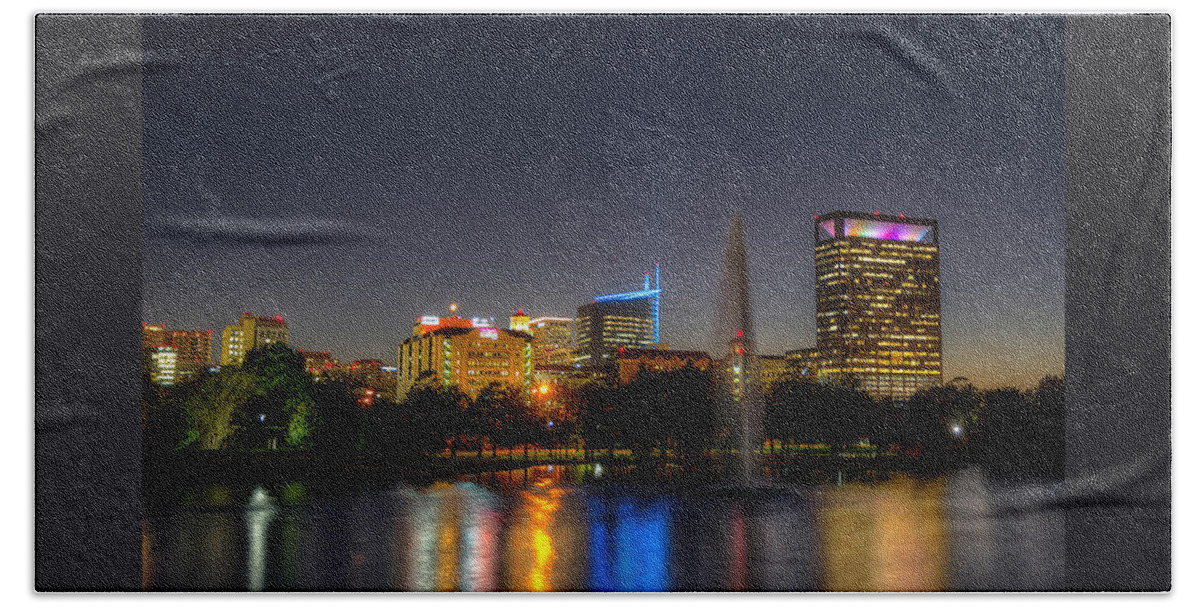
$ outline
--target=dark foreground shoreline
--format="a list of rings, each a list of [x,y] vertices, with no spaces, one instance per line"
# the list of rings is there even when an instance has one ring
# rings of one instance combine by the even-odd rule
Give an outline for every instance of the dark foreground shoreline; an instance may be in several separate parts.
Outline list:
[[[549,465],[597,465],[618,474],[598,483],[617,483],[628,486],[653,486],[684,490],[738,485],[736,459],[707,458],[690,461],[656,458],[635,459],[626,454],[593,453],[586,460],[578,453],[509,458],[471,455],[467,457],[429,456],[400,462],[356,455],[339,457],[308,452],[275,451],[271,452],[191,451],[144,461],[142,483],[143,495],[150,504],[191,489],[218,484],[234,486],[277,485],[299,482],[322,494],[337,495],[404,485],[422,487],[436,482],[479,481],[493,474]],[[796,485],[816,485],[846,481],[881,481],[894,474],[936,477],[949,469],[932,463],[890,455],[877,457],[821,454],[763,455],[761,462],[765,480]]]

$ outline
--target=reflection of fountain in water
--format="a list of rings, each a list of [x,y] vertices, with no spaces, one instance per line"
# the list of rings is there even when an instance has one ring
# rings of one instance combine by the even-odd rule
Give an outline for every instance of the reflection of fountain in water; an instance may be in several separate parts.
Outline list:
[[[255,486],[245,510],[245,519],[247,530],[247,586],[249,591],[260,591],[264,588],[266,568],[266,532],[271,521],[276,517],[277,511],[274,500],[262,486]]]
[[[723,393],[724,411],[730,414],[727,419],[736,437],[740,463],[739,478],[743,484],[757,483],[761,477],[761,470],[759,450],[762,444],[762,423],[763,400],[753,325],[745,240],[741,217],[736,215],[731,225],[726,246],[718,304],[715,347],[718,353],[727,349],[726,380]]]

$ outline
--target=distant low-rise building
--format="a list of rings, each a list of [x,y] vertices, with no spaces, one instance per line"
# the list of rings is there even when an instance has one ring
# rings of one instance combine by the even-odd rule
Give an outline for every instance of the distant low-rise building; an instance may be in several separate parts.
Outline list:
[[[343,368],[341,374],[346,381],[355,387],[362,397],[372,401],[374,397],[393,399],[396,395],[397,381],[394,367],[390,371],[377,359],[360,359]]]
[[[769,355],[760,355],[757,360],[763,394],[769,394],[778,385],[794,377],[793,370],[788,363],[785,356]]]
[[[303,357],[306,370],[316,380],[326,380],[337,374],[341,367],[341,364],[333,356],[331,351],[311,351],[299,348],[298,352]]]
[[[606,377],[604,373],[595,369],[578,368],[573,365],[535,365],[533,371],[533,388],[539,390],[541,386],[558,387],[573,390],[590,382],[604,381]]]
[[[641,371],[656,372],[665,372],[678,370],[690,366],[702,371],[707,371],[713,362],[708,352],[620,347],[616,352],[617,384],[624,385],[633,382]]]
[[[787,351],[784,358],[788,365],[792,376],[797,379],[803,379],[824,381],[828,379],[828,374],[827,370],[831,362],[829,357],[823,354],[821,350],[816,348],[806,348]]]

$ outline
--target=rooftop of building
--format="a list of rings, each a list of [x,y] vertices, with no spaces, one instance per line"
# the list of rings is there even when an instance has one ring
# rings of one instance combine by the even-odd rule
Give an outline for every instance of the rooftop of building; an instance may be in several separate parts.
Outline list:
[[[249,312],[243,312],[241,315],[241,319],[252,318],[259,322],[265,323],[280,324],[287,325],[282,315],[268,316],[257,315]]]
[[[862,212],[839,210],[829,212],[814,216],[814,223],[820,223],[832,219],[854,219],[883,221],[888,222],[937,226],[937,220],[929,218],[921,218],[909,216],[902,214],[895,215],[883,214],[877,211],[873,212]]]
[[[424,333],[419,336],[414,336],[407,339],[422,338],[433,335],[444,336],[449,337],[468,334],[477,331],[494,331],[498,334],[502,333],[514,337],[524,339],[530,339],[533,337],[527,332],[494,327],[440,327]]]
[[[790,350],[786,351],[784,356],[787,357],[809,356],[813,355],[820,354],[820,349],[815,347],[805,348]]]
[[[570,322],[574,322],[576,318],[570,317],[562,317],[544,316],[542,317],[532,318],[530,322],[532,324],[545,321]]]

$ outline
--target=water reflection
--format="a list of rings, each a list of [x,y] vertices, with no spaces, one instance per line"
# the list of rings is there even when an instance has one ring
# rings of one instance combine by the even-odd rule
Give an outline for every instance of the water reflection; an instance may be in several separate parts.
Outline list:
[[[620,484],[622,470],[589,464],[506,471],[417,488],[401,487],[322,497],[301,483],[243,488],[216,486],[181,492],[173,507],[157,509],[146,518],[143,535],[143,582],[147,589],[498,591],[836,590],[1051,589],[1062,582],[1062,513],[1014,508],[1008,491],[988,486],[980,475],[966,472],[944,479],[924,481],[902,478],[879,482],[807,487],[653,489]]]
[[[943,488],[939,482],[923,483],[903,479],[875,485],[849,484],[836,490],[823,492],[821,497],[820,520],[821,555],[824,566],[821,588],[838,591],[913,591],[946,589],[946,538],[940,501]]]
[[[598,591],[664,591],[669,589],[668,505],[666,499],[658,499],[648,504],[640,504],[631,497],[592,497],[586,502],[590,537],[589,548],[590,568],[588,589]]]
[[[266,534],[267,528],[276,515],[274,501],[267,493],[263,487],[259,486],[254,489],[245,511],[247,542],[247,588],[251,591],[260,591],[264,588],[266,569]]]
[[[494,591],[499,589],[497,577],[499,566],[497,555],[501,525],[501,516],[498,508],[498,500],[494,495],[476,486],[470,485],[461,485],[460,490],[463,494],[463,539],[458,561],[463,564],[462,573],[459,579],[459,589],[466,591]]]

